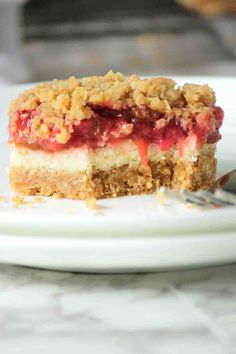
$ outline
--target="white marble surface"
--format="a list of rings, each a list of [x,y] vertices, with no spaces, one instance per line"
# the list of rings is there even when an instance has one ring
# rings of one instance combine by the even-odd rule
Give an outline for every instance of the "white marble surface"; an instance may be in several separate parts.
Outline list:
[[[227,354],[236,353],[236,265],[203,269],[145,274],[107,275],[77,274],[31,269],[21,267],[0,265],[0,354],[22,353],[26,354],[51,353],[132,354],[136,353],[149,354]]]

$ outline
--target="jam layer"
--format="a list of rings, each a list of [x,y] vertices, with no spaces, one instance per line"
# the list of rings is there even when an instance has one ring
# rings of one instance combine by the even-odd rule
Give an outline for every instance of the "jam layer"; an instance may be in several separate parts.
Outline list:
[[[37,134],[34,125],[35,117],[40,115],[36,110],[26,110],[14,112],[15,117],[9,127],[10,142],[33,149],[39,149],[49,151],[56,151],[73,147],[79,147],[85,145],[92,148],[102,147],[108,144],[115,144],[120,142],[127,138],[132,139],[136,142],[140,150],[144,151],[147,146],[152,143],[157,144],[163,152],[177,145],[180,150],[187,138],[194,137],[196,144],[210,143],[215,143],[221,138],[219,130],[223,120],[223,110],[219,107],[211,107],[202,112],[191,112],[184,116],[179,113],[163,113],[156,111],[144,106],[125,109],[116,110],[100,106],[93,106],[93,115],[91,119],[85,119],[81,120],[75,125],[58,128],[52,124],[47,128],[47,136]],[[66,140],[62,142],[59,137],[64,133],[66,128]],[[44,125],[44,117],[40,117],[41,130]]]

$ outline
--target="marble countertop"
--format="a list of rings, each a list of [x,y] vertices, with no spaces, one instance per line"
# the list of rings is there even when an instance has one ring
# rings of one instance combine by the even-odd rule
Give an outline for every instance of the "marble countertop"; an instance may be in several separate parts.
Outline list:
[[[12,266],[0,265],[0,353],[5,354],[72,353],[107,354],[200,354],[227,354],[236,353],[236,265],[203,269],[143,274],[105,275],[64,273]]]

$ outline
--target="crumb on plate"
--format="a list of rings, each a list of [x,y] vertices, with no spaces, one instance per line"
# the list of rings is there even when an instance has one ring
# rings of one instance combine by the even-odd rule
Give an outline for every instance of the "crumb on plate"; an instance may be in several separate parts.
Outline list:
[[[12,197],[12,202],[14,207],[18,207],[24,203],[24,196],[22,194],[18,194]]]
[[[8,199],[4,196],[0,196],[0,202],[6,202],[7,200]]]
[[[158,200],[159,200],[159,204],[160,206],[164,206],[165,202],[166,202],[167,198],[165,191],[165,190],[166,189],[161,187],[157,192]]]
[[[96,209],[96,199],[94,198],[90,198],[85,200],[86,206],[88,208],[92,209]]]
[[[41,197],[37,197],[37,195],[34,199],[35,202],[38,203],[42,203],[43,202],[43,198]]]

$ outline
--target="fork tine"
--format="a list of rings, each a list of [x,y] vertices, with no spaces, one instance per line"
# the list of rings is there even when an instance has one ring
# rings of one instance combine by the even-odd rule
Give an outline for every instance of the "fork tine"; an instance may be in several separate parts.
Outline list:
[[[198,194],[194,192],[190,192],[186,190],[181,190],[180,193],[181,194],[185,197],[184,199],[188,202],[199,205],[205,205],[206,203],[206,198],[201,195],[198,195]]]
[[[233,203],[228,201],[224,198],[223,199],[223,195],[221,198],[217,197],[213,194],[209,193],[206,193],[205,196],[207,202],[214,205],[230,206],[234,205]]]
[[[175,199],[180,201],[190,203],[201,206],[202,205],[204,204],[202,200],[199,200],[199,198],[194,198],[194,199],[188,196],[185,192],[185,190],[182,190],[178,192],[169,189],[165,189],[164,192],[166,196],[172,198],[170,199]]]
[[[236,195],[229,192],[227,192],[222,189],[216,189],[214,193],[214,195],[216,198],[225,200],[227,202],[231,203],[231,205],[236,205]]]
[[[228,193],[227,194],[224,192],[220,194],[216,195],[212,193],[206,191],[190,192],[184,190],[180,192],[183,193],[186,197],[186,201],[199,205],[204,205],[225,206],[231,206],[236,205],[236,199],[234,202],[231,198],[231,200],[229,200]]]
[[[182,189],[178,192],[172,191],[174,190],[165,189],[164,192],[166,196],[175,199],[180,200],[183,202],[191,203],[191,204],[199,206],[216,206],[214,207],[221,206],[232,206],[236,205],[236,196],[222,190],[218,190],[218,189],[213,193],[207,191],[203,191],[191,192],[184,189]]]

